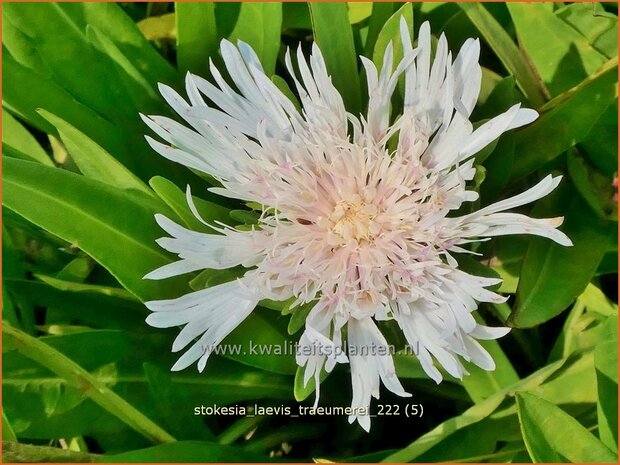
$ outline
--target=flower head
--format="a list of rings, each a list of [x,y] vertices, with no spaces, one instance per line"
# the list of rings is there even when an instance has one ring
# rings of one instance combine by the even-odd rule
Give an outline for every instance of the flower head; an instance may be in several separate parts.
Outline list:
[[[468,360],[486,370],[494,370],[494,362],[476,339],[497,339],[509,329],[481,326],[472,315],[479,302],[503,302],[507,299],[487,289],[500,280],[471,275],[459,269],[455,254],[472,253],[465,244],[505,234],[536,234],[568,246],[572,242],[557,229],[563,218],[537,219],[505,211],[545,197],[561,180],[549,176],[524,193],[461,216],[454,214],[466,202],[476,201],[478,194],[467,188],[475,173],[474,155],[506,131],[535,121],[537,112],[516,105],[475,129],[469,119],[480,91],[479,41],[467,39],[454,61],[442,34],[432,61],[429,23],[421,25],[417,48],[413,48],[405,22],[401,23],[404,58],[394,67],[392,45],[387,47],[380,72],[370,60],[361,56],[368,82],[368,111],[363,117],[347,113],[340,95],[331,81],[319,48],[314,44],[308,63],[299,48],[295,65],[289,52],[285,61],[301,103],[301,111],[264,73],[257,56],[246,43],[221,42],[221,55],[236,88],[231,87],[212,63],[211,70],[215,84],[189,73],[186,80],[187,101],[167,86],[160,86],[163,97],[190,127],[164,117],[152,116],[143,119],[166,144],[147,138],[152,147],[163,156],[213,177],[221,184],[210,191],[263,206],[258,224],[250,231],[212,224],[213,234],[191,231],[158,214],[157,221],[170,236],[158,240],[163,248],[180,256],[180,260],[150,273],[146,278],[159,279],[203,269],[222,269],[240,265],[247,269],[241,278],[171,300],[146,303],[153,312],[146,321],[154,327],[184,326],[173,344],[173,351],[189,348],[172,368],[178,371],[197,361],[202,371],[210,354],[204,348],[218,344],[265,299],[313,305],[299,344],[323,350],[305,351],[296,360],[305,370],[305,381],[315,377],[318,392],[320,370],[331,371],[337,363],[350,363],[354,408],[370,406],[371,396],[379,397],[380,382],[397,395],[408,396],[396,375],[391,354],[384,351],[345,351],[342,347],[378,347],[388,345],[377,322],[395,319],[426,373],[439,384],[443,377],[436,364],[458,379],[467,374],[461,360]],[[400,77],[404,80],[404,108],[401,116],[390,115],[390,102]],[[370,427],[368,415],[352,415],[366,429]],[[195,215],[199,217],[188,191],[188,202]]]

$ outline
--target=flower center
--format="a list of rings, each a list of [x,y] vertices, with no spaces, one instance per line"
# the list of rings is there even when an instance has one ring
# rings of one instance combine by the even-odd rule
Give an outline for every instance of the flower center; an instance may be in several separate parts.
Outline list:
[[[373,204],[364,202],[357,194],[350,200],[346,200],[338,202],[329,218],[331,222],[333,232],[347,241],[351,240],[362,241],[370,241],[379,231],[379,226],[375,219],[377,215],[377,207]]]

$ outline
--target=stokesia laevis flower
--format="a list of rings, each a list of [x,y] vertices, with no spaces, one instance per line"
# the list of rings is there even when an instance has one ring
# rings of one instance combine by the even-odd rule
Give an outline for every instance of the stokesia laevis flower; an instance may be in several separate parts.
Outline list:
[[[486,289],[500,280],[471,275],[461,270],[452,254],[472,253],[463,245],[495,236],[511,234],[536,234],[566,246],[572,243],[558,228],[564,218],[533,219],[507,210],[535,201],[554,190],[561,178],[548,176],[525,192],[459,217],[453,214],[465,202],[475,201],[478,196],[466,183],[474,178],[474,155],[505,132],[536,120],[537,112],[516,105],[474,130],[469,119],[480,91],[479,40],[467,39],[454,60],[442,34],[432,61],[429,23],[422,24],[415,49],[404,21],[400,24],[405,57],[393,68],[393,46],[387,46],[380,73],[371,61],[360,56],[366,71],[369,100],[367,114],[358,116],[346,112],[341,96],[332,83],[319,48],[314,44],[308,62],[298,48],[295,65],[289,52],[285,61],[301,103],[301,111],[265,74],[255,52],[245,43],[221,42],[221,55],[236,89],[230,86],[211,62],[214,83],[188,73],[185,86],[189,102],[165,85],[159,87],[164,98],[190,127],[161,116],[142,117],[146,123],[166,144],[147,138],[151,146],[164,157],[214,177],[222,186],[209,189],[220,195],[263,206],[258,224],[250,231],[212,223],[213,234],[191,231],[159,214],[155,219],[170,236],[158,240],[163,248],[178,255],[180,260],[153,271],[145,278],[160,279],[204,269],[223,269],[242,265],[246,270],[241,278],[169,300],[148,302],[148,323],[155,327],[184,326],[171,347],[176,352],[190,346],[171,369],[182,370],[197,361],[202,372],[211,351],[251,313],[261,299],[294,300],[294,305],[313,303],[301,339],[297,363],[304,368],[305,380],[316,379],[317,403],[320,370],[331,371],[337,363],[350,363],[353,409],[370,406],[371,396],[379,398],[380,381],[396,395],[408,396],[396,375],[391,354],[370,348],[388,345],[376,322],[393,319],[398,324],[427,374],[438,383],[443,379],[436,362],[457,379],[467,374],[461,359],[470,361],[486,370],[494,370],[494,361],[476,339],[497,339],[510,329],[482,326],[472,316],[478,302],[505,302],[505,297]],[[390,102],[400,76],[404,81],[404,110],[398,118],[390,118]],[[350,416],[368,431],[370,416],[359,414]],[[187,203],[200,220],[188,189]],[[348,352],[342,346],[359,348]]]

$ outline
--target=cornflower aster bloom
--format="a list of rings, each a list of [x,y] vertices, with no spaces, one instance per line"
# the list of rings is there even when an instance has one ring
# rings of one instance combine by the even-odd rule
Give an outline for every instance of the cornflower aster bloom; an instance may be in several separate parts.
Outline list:
[[[330,372],[337,363],[350,363],[353,410],[370,406],[371,396],[379,398],[380,380],[393,394],[408,396],[397,377],[390,352],[370,349],[388,345],[376,322],[395,319],[428,375],[439,384],[443,377],[436,364],[458,379],[467,373],[460,359],[469,361],[486,370],[494,370],[494,361],[476,339],[497,339],[510,329],[479,325],[472,315],[479,302],[504,302],[506,298],[486,288],[501,281],[462,272],[452,254],[473,253],[462,246],[498,235],[529,234],[544,236],[564,246],[572,243],[558,228],[564,218],[536,219],[505,211],[534,201],[550,193],[560,183],[560,177],[547,177],[526,192],[458,217],[453,214],[466,202],[474,202],[479,196],[466,185],[475,176],[474,155],[504,132],[528,124],[537,118],[537,112],[516,105],[474,130],[469,120],[482,84],[478,40],[467,39],[454,61],[442,34],[432,61],[430,26],[425,22],[420,28],[417,48],[413,48],[405,22],[400,22],[404,58],[393,68],[393,46],[387,46],[380,73],[370,60],[360,56],[366,71],[369,101],[366,115],[348,114],[339,93],[333,85],[319,48],[314,44],[308,64],[300,48],[297,52],[297,72],[289,52],[285,61],[301,103],[302,111],[266,77],[257,55],[246,43],[221,42],[221,56],[237,89],[231,87],[211,62],[211,72],[216,84],[189,73],[185,81],[189,103],[169,87],[159,86],[164,99],[192,128],[160,116],[142,117],[146,123],[167,145],[146,137],[152,147],[164,157],[214,177],[222,186],[209,189],[218,194],[263,206],[258,224],[248,232],[222,224],[210,225],[214,234],[191,231],[158,214],[157,222],[171,236],[158,240],[163,248],[178,255],[180,260],[153,271],[146,278],[160,279],[203,269],[224,269],[240,265],[247,270],[241,278],[169,300],[148,302],[148,323],[155,327],[184,326],[172,345],[173,352],[189,347],[172,368],[179,371],[198,361],[198,370],[203,371],[211,350],[249,315],[261,299],[294,300],[292,307],[311,303],[296,362],[304,369],[305,383],[314,377],[318,395],[321,370]],[[391,124],[390,102],[400,77],[404,79],[404,110]],[[357,420],[366,431],[370,427],[369,415],[353,414],[348,421]],[[200,218],[188,190],[187,200],[194,214]]]

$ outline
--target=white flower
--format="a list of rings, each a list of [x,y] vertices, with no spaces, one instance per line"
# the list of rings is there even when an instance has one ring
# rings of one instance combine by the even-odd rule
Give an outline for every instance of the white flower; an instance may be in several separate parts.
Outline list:
[[[369,102],[366,116],[347,114],[341,96],[333,86],[319,48],[314,44],[309,65],[299,48],[295,66],[289,52],[285,61],[304,109],[300,111],[266,76],[256,55],[246,43],[221,42],[221,55],[236,88],[232,89],[212,63],[211,72],[217,85],[190,73],[185,80],[189,103],[166,85],[159,86],[163,97],[191,128],[159,115],[142,118],[166,144],[147,138],[151,146],[164,157],[214,177],[222,186],[209,189],[217,194],[263,205],[262,215],[255,229],[242,231],[223,225],[212,225],[214,235],[191,231],[158,214],[157,221],[170,236],[157,241],[163,248],[178,255],[180,260],[149,273],[146,278],[159,279],[203,269],[222,269],[241,265],[248,269],[240,279],[191,293],[174,300],[148,302],[150,326],[161,327],[184,326],[173,345],[174,352],[190,347],[171,369],[180,370],[197,361],[202,372],[213,346],[218,344],[251,313],[261,299],[295,300],[295,305],[313,302],[300,343],[315,349],[297,356],[297,363],[305,369],[305,380],[315,377],[318,392],[320,370],[331,371],[337,363],[350,363],[354,408],[368,407],[372,397],[379,398],[380,381],[396,395],[408,396],[398,380],[390,352],[371,349],[388,345],[376,322],[394,319],[417,354],[424,371],[438,383],[443,379],[436,362],[457,379],[467,373],[460,360],[470,361],[486,370],[494,370],[494,362],[476,339],[497,339],[510,330],[479,325],[472,315],[479,302],[503,302],[507,299],[485,288],[500,281],[461,272],[452,253],[472,253],[462,245],[505,234],[536,234],[568,246],[571,242],[558,228],[563,218],[537,219],[505,211],[534,201],[552,192],[561,178],[548,176],[526,192],[460,217],[453,214],[464,202],[476,201],[478,194],[466,187],[475,174],[474,155],[506,131],[533,122],[538,113],[516,105],[474,130],[469,120],[480,90],[479,41],[467,39],[454,61],[442,34],[432,61],[429,23],[420,27],[418,46],[414,50],[404,21],[401,26],[404,57],[393,72],[393,46],[387,47],[380,73],[369,59],[361,58],[367,74]],[[405,81],[404,112],[390,124],[390,102],[401,75]],[[369,415],[351,415],[366,431],[370,426]],[[188,204],[199,218],[188,191]]]

